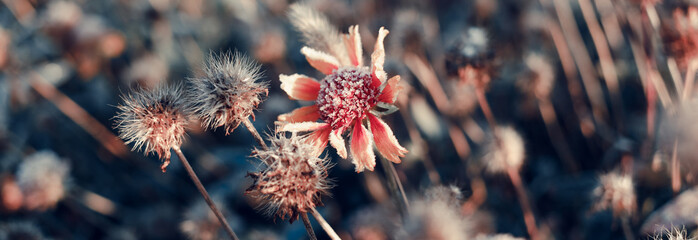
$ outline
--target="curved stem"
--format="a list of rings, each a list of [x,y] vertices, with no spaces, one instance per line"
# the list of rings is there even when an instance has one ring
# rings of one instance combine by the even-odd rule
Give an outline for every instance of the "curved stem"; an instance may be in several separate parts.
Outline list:
[[[476,91],[477,99],[482,111],[485,116],[492,131],[493,132],[495,132],[496,128],[496,123],[495,119],[488,102],[487,101],[484,91],[481,87],[477,87],[475,93]]]
[[[525,187],[517,170],[513,168],[508,168],[508,174],[516,190],[518,197],[524,216],[524,221],[526,225],[527,230],[531,239],[538,239],[538,229],[537,229],[535,217],[532,210]]]
[[[220,223],[225,229],[231,239],[237,240],[238,238],[224,217],[222,213],[215,205],[210,196],[202,184],[185,157],[178,146],[173,149],[182,163],[187,172],[204,199],[207,204],[218,219]]]
[[[307,215],[307,213],[303,213],[301,214],[300,215],[305,227],[309,237],[312,240],[317,240],[317,238],[315,234],[311,224]]]
[[[386,159],[382,157],[380,157],[383,168],[388,179],[389,184],[388,184],[392,191],[394,195],[396,201],[400,207],[401,213],[404,218],[408,216],[408,212],[409,204],[401,182],[398,177],[397,172],[393,164]]]
[[[249,119],[250,118],[245,118],[242,122],[253,136],[256,141],[262,148],[266,150],[268,148],[266,144],[259,133]]]
[[[314,207],[312,208],[311,209],[311,213],[313,216],[318,222],[332,240],[342,240],[334,230]]]

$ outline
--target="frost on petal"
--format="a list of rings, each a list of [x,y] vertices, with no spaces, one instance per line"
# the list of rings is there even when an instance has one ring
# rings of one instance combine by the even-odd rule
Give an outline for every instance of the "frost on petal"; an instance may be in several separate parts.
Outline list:
[[[379,102],[385,102],[383,103],[393,104],[396,100],[398,94],[401,89],[402,89],[398,84],[400,80],[400,76],[396,75],[389,79],[386,84],[385,87],[379,96],[378,99]]]
[[[383,27],[381,27],[377,38],[375,43],[374,50],[371,56],[372,70],[372,76],[376,78],[381,82],[386,81],[387,75],[383,69],[385,59],[384,38],[388,35],[389,31]]]
[[[337,69],[341,65],[336,58],[326,53],[307,47],[303,47],[300,52],[307,57],[306,58],[310,65],[319,71],[326,75],[331,74],[333,70]]]
[[[285,75],[282,74],[278,76],[281,83],[281,88],[288,94],[289,98],[298,100],[313,101],[316,99],[320,89],[320,83],[314,79],[310,77],[301,74]]]
[[[320,114],[318,111],[318,105],[307,106],[298,108],[289,113],[280,115],[278,116],[278,120],[280,121],[292,123],[299,122],[315,121],[320,118]]]
[[[358,25],[354,25],[349,28],[349,33],[344,35],[343,39],[346,46],[350,61],[352,65],[357,66],[363,66],[363,57],[362,46],[360,36],[358,29]]]
[[[313,131],[324,128],[329,126],[329,124],[325,123],[315,122],[311,122],[307,121],[309,122],[288,123],[284,123],[286,122],[281,123],[277,122],[277,124],[281,125],[277,128],[277,132],[304,132]]]
[[[389,126],[383,121],[372,114],[367,114],[370,124],[370,128],[374,138],[377,148],[381,155],[382,155],[389,160],[395,163],[400,163],[401,161],[400,157],[404,157],[408,151],[403,147],[399,144],[397,140]]]
[[[337,129],[332,131],[329,136],[329,141],[332,146],[333,147],[337,150],[337,154],[341,157],[345,159],[347,158],[347,152],[344,139],[342,138],[342,134],[344,131],[343,127],[342,129]]]
[[[317,156],[321,155],[327,145],[328,139],[332,130],[330,126],[326,124],[326,126],[315,131],[307,135],[307,142],[312,145],[313,145],[315,149],[313,152],[313,156],[317,157]]]
[[[361,121],[357,121],[352,132],[351,143],[350,148],[352,155],[352,162],[354,163],[356,172],[361,172],[365,169],[367,169],[372,172],[376,164],[375,157],[372,146],[373,145],[371,133],[361,124]]]

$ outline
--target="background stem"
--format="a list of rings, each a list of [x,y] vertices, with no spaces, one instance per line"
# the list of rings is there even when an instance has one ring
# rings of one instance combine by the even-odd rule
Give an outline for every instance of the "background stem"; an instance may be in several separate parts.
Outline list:
[[[317,210],[313,207],[310,212],[316,220],[321,226],[329,236],[332,240],[341,240],[341,239],[331,226],[327,222]]]
[[[313,240],[317,240],[317,238],[315,234],[311,224],[307,215],[307,213],[303,213],[301,214],[300,214],[305,227],[310,239]]]

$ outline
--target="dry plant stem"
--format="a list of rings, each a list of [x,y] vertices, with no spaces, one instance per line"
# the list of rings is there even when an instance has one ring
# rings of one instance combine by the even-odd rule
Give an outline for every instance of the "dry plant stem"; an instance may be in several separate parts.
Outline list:
[[[250,118],[245,118],[243,121],[243,123],[251,134],[252,134],[257,143],[265,150],[268,148],[266,144],[252,123],[249,119]]]
[[[479,104],[487,120],[490,127],[493,132],[496,130],[496,122],[488,102],[485,95],[484,90],[481,86],[476,88],[476,93],[478,101]]]
[[[546,127],[553,146],[567,166],[570,172],[577,172],[578,166],[576,165],[574,157],[564,136],[561,128],[557,120],[556,114],[553,106],[549,99],[540,99],[538,106]]]
[[[426,149],[428,149],[427,145],[421,135],[417,129],[416,125],[410,114],[410,110],[407,103],[402,99],[398,99],[399,111],[403,119],[408,130],[408,134],[412,142],[417,146],[419,146],[421,152],[420,156],[423,163],[430,179],[434,184],[440,184],[441,180],[441,176],[436,169],[434,164],[431,158],[430,158]]]
[[[422,59],[416,55],[410,53],[406,53],[404,57],[404,61],[407,66],[417,78],[423,86],[427,89],[439,111],[443,112],[442,113],[447,111],[450,104],[446,94],[442,86],[438,80],[438,78],[432,67]]]
[[[625,216],[623,217],[621,217],[621,223],[623,230],[625,236],[627,240],[631,240],[635,239],[630,225],[629,217]]]
[[[397,174],[397,172],[393,164],[389,161],[383,157],[379,157],[381,160],[382,165],[383,163],[383,168],[388,179],[388,185],[392,192],[393,192],[393,196],[400,208],[401,215],[405,218],[408,216],[408,212],[409,204],[401,182]]]
[[[173,148],[173,149],[182,163],[187,172],[197,188],[202,195],[205,201],[216,216],[221,224],[225,229],[228,234],[232,239],[237,240],[238,238],[232,229],[223,215],[218,209],[215,205],[207,191],[204,187],[188,162],[186,158],[181,151],[182,150],[178,147]]]
[[[46,83],[40,75],[36,73],[32,73],[33,78],[30,84],[40,95],[52,103],[64,114],[81,127],[106,148],[111,153],[115,156],[122,158],[126,158],[129,152],[122,140],[115,135],[84,109],[50,83]]]
[[[696,71],[698,66],[698,61],[696,60],[691,60],[688,66],[685,79],[685,86],[683,90],[682,96],[682,100],[686,100],[690,98],[694,87]]]
[[[617,77],[617,73],[610,49],[606,41],[605,34],[601,28],[590,0],[578,0],[583,16],[593,40],[594,45],[599,58],[602,74],[605,80],[606,86],[610,93],[611,101],[617,125],[620,131],[622,131],[623,122],[622,101],[619,90],[619,83]]]
[[[682,183],[680,177],[680,168],[677,155],[678,155],[678,139],[675,139],[673,149],[671,163],[671,179],[672,189],[674,193],[678,193],[680,191]]]
[[[534,240],[538,239],[538,230],[536,225],[536,221],[529,201],[527,193],[517,169],[509,168],[507,172],[517,193],[518,198],[524,215],[524,219],[526,226],[528,232],[531,239]]]
[[[315,234],[311,224],[307,215],[307,213],[303,213],[301,214],[300,214],[305,227],[309,237],[312,240],[317,240],[317,238]]]
[[[311,213],[316,220],[332,240],[342,240],[334,230],[314,207],[312,208],[311,209]]]

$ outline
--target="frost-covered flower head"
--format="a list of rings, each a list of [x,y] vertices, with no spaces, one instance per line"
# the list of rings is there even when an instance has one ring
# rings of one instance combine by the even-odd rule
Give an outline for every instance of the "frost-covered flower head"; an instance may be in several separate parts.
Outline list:
[[[364,66],[363,51],[358,26],[350,26],[348,34],[339,34],[335,28],[329,24],[325,17],[306,6],[296,4],[291,7],[291,19],[305,37],[310,46],[318,46],[320,50],[305,46],[300,50],[312,67],[326,75],[321,81],[301,74],[280,75],[281,87],[293,100],[315,101],[313,105],[299,108],[289,113],[278,116],[280,131],[301,132],[311,132],[308,139],[316,148],[313,155],[317,156],[321,154],[328,142],[334,147],[342,158],[347,158],[348,154],[343,135],[346,131],[351,135],[350,150],[356,171],[373,170],[375,165],[375,157],[373,149],[374,141],[379,152],[390,161],[399,163],[407,150],[399,144],[390,127],[380,119],[379,109],[397,109],[393,104],[400,89],[397,85],[401,77],[397,76],[388,79],[383,67],[385,59],[384,40],[389,31],[384,28],[379,30],[369,66]],[[307,13],[308,18],[300,17],[298,13]],[[319,118],[323,122],[316,122]]]
[[[17,183],[24,196],[24,205],[27,209],[36,210],[44,210],[54,207],[56,203],[64,197],[66,189],[66,180],[69,173],[69,166],[66,162],[62,160],[54,153],[50,151],[41,151],[31,155],[24,159],[18,169],[17,176]]]
[[[263,168],[260,172],[251,173],[247,174],[255,181],[246,191],[247,194],[262,200],[264,209],[271,215],[284,219],[289,215],[291,223],[297,219],[299,214],[307,212],[312,208],[321,204],[321,196],[328,193],[330,186],[329,180],[327,179],[330,166],[328,159],[320,158],[313,154],[314,146],[307,144],[306,139],[295,135],[288,137],[283,134],[277,134],[269,137],[270,145],[268,149],[255,149],[252,156],[260,160]]]
[[[525,155],[525,149],[523,140],[519,134],[510,126],[496,128],[494,135],[485,148],[487,152],[484,158],[486,170],[491,173],[505,173],[510,169],[514,169],[518,171],[524,163]]]
[[[267,83],[259,81],[261,77],[261,66],[239,52],[233,53],[228,52],[218,55],[211,55],[205,68],[205,76],[190,79],[191,84],[190,101],[192,111],[201,119],[204,127],[211,129],[224,126],[226,134],[231,133],[241,122],[249,117],[254,118],[254,111],[263,100],[264,96],[268,95]]]
[[[169,164],[171,155],[170,150],[173,148],[180,147],[183,142],[185,133],[185,126],[188,120],[188,112],[186,109],[181,87],[178,85],[163,85],[149,91],[147,90],[139,89],[128,95],[122,96],[123,104],[118,106],[119,112],[115,118],[120,137],[125,140],[127,144],[133,143],[133,150],[142,149],[146,155],[152,152],[157,153],[160,159],[164,160],[161,169],[164,172]]]
[[[593,208],[595,210],[600,210],[611,209],[615,216],[630,216],[636,211],[636,198],[633,181],[630,175],[618,173],[619,172],[611,172],[600,176],[600,184],[594,191],[594,197],[596,197],[596,202]]]

